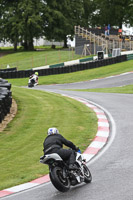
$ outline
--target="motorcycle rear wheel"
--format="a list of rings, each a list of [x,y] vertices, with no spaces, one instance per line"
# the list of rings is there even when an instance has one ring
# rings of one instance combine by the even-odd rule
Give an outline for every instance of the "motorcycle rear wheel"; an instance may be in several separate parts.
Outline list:
[[[70,186],[70,182],[69,178],[65,177],[63,177],[63,173],[62,168],[58,167],[54,167],[51,171],[50,176],[51,181],[57,190],[58,190],[62,192],[67,192],[69,190]]]
[[[83,166],[84,172],[84,182],[86,183],[90,183],[92,180],[92,176],[90,171],[86,165]]]
[[[35,86],[31,83],[28,83],[28,87],[33,87]]]

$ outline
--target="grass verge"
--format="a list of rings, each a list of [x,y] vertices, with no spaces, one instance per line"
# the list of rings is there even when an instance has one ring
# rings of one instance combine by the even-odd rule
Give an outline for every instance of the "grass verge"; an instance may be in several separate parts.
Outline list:
[[[40,85],[51,84],[59,84],[76,82],[85,81],[94,79],[99,78],[103,78],[108,76],[115,75],[122,73],[129,72],[129,71],[133,71],[133,60],[132,60],[124,62],[115,64],[102,67],[93,69],[85,70],[77,72],[56,75],[42,76],[39,77],[39,83]],[[28,78],[22,78],[20,79],[8,79],[9,82],[15,85],[20,86],[24,85],[23,86],[27,85],[28,81]]]
[[[42,145],[48,128],[51,127],[56,126],[59,130],[63,136],[72,141],[84,151],[94,137],[96,133],[97,129],[97,119],[95,113],[84,105],[72,99],[64,97],[60,95],[47,93],[42,91],[30,90],[24,88],[14,87],[12,89],[14,99],[15,99],[18,105],[18,113],[14,119],[0,135],[0,190],[7,188],[32,180],[41,176],[48,173],[48,167],[39,163],[39,159],[43,152],[43,146]]]
[[[133,94],[133,85],[126,85],[128,86],[119,87],[107,88],[103,88],[89,89],[76,89],[73,91],[78,91],[91,92],[95,92],[110,93],[120,93]]]
[[[66,62],[66,61],[78,59],[82,56],[78,55],[76,55],[74,51],[65,50],[61,49],[60,50],[58,49],[53,50],[51,49],[45,49],[47,50],[37,51],[23,51],[15,53],[11,52],[11,53],[4,56],[0,58],[0,69],[3,69],[7,67],[8,64],[11,67],[17,67],[19,71],[20,70],[24,70],[42,66],[50,65],[58,63]]]

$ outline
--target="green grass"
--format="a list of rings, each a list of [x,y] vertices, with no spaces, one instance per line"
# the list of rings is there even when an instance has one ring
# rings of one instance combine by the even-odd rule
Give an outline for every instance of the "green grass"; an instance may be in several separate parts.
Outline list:
[[[53,126],[57,127],[62,134],[64,136],[72,141],[84,151],[94,137],[96,133],[97,129],[97,119],[95,113],[84,105],[72,99],[61,96],[62,95],[48,93],[41,91],[25,89],[26,88],[12,87],[13,96],[18,104],[18,111],[16,116],[12,122],[8,124],[7,128],[0,134],[0,190],[7,188],[32,180],[41,176],[48,173],[48,167],[39,163],[39,159],[41,155],[43,155],[43,143],[48,128]]]
[[[78,59],[80,58],[80,56],[75,54],[74,51],[65,50],[61,49],[56,49],[54,50],[50,49],[44,49],[46,50],[36,51],[18,51],[17,53],[13,53],[13,52],[0,58],[0,69],[3,69],[7,67],[8,64],[11,67],[17,67],[18,70],[24,70],[33,68],[42,66],[49,65],[57,63],[60,63],[71,60]]]
[[[57,75],[41,76],[39,78],[39,83],[40,85],[51,84],[57,84],[70,83],[74,82],[85,81],[94,79],[99,78],[103,78],[108,76],[115,75],[126,72],[131,71],[133,71],[133,60],[129,60],[131,61],[128,61],[111,65],[106,66],[98,68],[86,70],[81,71],[72,73],[62,74]],[[9,82],[15,85],[22,86],[23,84],[23,86],[27,85],[28,79],[29,78],[24,78],[20,79],[8,79]]]
[[[122,93],[133,94],[133,85],[129,85],[120,87],[107,88],[103,88],[89,89],[76,89],[73,91],[77,91],[92,92],[96,92],[111,93]]]

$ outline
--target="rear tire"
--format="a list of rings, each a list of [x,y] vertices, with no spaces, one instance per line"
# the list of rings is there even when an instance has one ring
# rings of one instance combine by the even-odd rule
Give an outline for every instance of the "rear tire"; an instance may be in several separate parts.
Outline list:
[[[92,180],[92,176],[90,171],[86,165],[83,166],[84,170],[84,182],[86,183],[90,183]]]
[[[31,83],[28,83],[28,87],[33,87],[35,86]]]
[[[67,192],[69,190],[70,186],[70,181],[67,177],[65,178],[63,177],[62,168],[58,167],[54,167],[51,171],[50,176],[51,181],[57,190],[61,191],[62,192]]]

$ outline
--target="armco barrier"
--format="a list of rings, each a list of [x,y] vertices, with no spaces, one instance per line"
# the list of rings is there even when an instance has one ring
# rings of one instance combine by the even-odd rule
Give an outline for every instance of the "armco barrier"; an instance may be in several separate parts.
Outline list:
[[[58,63],[60,64],[50,65],[49,64],[49,68],[62,67],[64,67],[64,63]]]
[[[72,65],[68,65],[66,66],[62,64],[62,67],[57,65],[53,65],[54,67],[47,68],[35,70],[39,73],[39,76],[44,76],[57,74],[68,73],[84,70],[89,69],[97,68],[103,66],[105,66],[121,62],[126,61],[132,58],[132,56],[128,55],[120,55],[122,56],[113,57],[109,57],[105,59],[101,60],[97,60],[93,61],[76,63]],[[28,77],[34,73],[34,72],[31,68],[31,70],[11,71],[0,71],[0,77],[4,79],[13,78],[23,78]]]
[[[4,118],[10,111],[10,110],[12,103],[12,92],[10,91],[11,87],[11,84],[6,81],[2,79],[0,79],[0,124]]]
[[[81,63],[82,62],[86,62],[94,60],[93,59],[93,57],[89,57],[89,58],[80,59],[79,62]]]
[[[133,54],[128,54],[127,56],[127,60],[132,60],[133,58]]]

